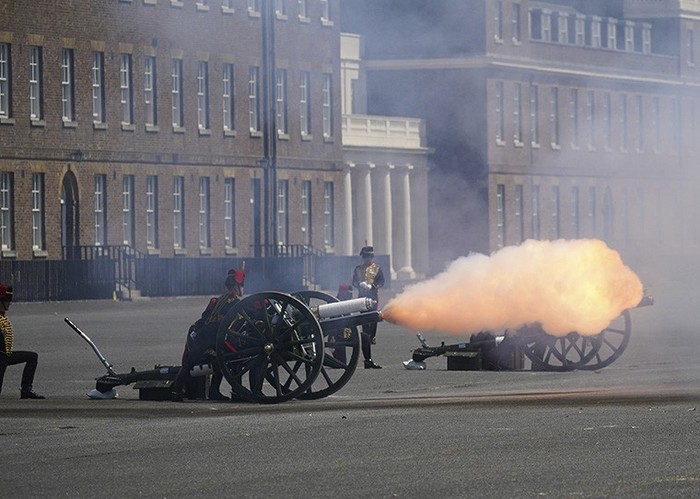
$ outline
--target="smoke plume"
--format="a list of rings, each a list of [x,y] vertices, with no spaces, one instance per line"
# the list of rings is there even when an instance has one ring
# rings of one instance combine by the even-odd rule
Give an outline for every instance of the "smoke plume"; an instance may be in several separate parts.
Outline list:
[[[598,334],[626,309],[636,306],[643,297],[643,286],[636,274],[624,264],[619,254],[602,241],[593,239],[545,241],[528,240],[518,246],[506,247],[490,255],[474,254],[454,260],[446,270],[430,280],[409,286],[400,294],[388,302],[382,313],[384,320],[404,326],[415,331],[439,331],[457,334],[468,334],[486,330],[494,331],[504,328],[517,328],[527,324],[539,323],[548,334],[561,337],[573,331],[586,335]]]

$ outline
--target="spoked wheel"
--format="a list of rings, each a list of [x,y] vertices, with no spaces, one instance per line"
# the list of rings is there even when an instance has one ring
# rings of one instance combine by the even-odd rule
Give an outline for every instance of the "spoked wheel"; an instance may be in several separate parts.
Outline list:
[[[321,327],[314,315],[304,303],[288,294],[273,292],[266,292],[248,296],[235,304],[227,314],[218,331],[216,345],[217,360],[223,374],[235,393],[245,400],[262,403],[278,403],[295,398],[309,389],[321,371],[324,354],[323,337]]]
[[[628,344],[631,327],[629,312],[625,310],[620,317],[612,322],[610,326],[597,335],[591,336],[584,336],[574,332],[562,337],[557,337],[547,334],[538,326],[528,326],[521,328],[518,334],[521,348],[532,364],[533,370],[561,371],[582,370],[595,370],[605,367],[610,364],[620,356]]]
[[[590,338],[594,343],[595,348],[593,353],[583,365],[576,368],[584,370],[597,370],[606,367],[619,358],[626,348],[629,342],[631,330],[631,318],[628,310],[625,310],[622,314],[600,333]]]
[[[356,327],[330,331],[323,330],[323,335],[325,347],[324,359],[320,374],[310,388],[298,396],[299,399],[318,399],[326,397],[336,392],[346,384],[355,372],[360,354],[360,337]],[[336,297],[319,291],[305,290],[292,294],[311,308],[316,307],[321,304],[330,303],[339,301]]]

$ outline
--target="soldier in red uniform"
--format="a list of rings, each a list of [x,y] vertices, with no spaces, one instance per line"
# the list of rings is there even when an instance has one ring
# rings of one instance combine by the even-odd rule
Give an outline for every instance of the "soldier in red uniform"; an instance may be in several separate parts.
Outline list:
[[[13,350],[13,346],[14,334],[12,324],[6,316],[6,313],[11,306],[13,295],[13,290],[12,286],[4,285],[0,285],[0,329],[3,339],[0,354],[0,390],[1,392],[4,376],[7,366],[25,363],[21,380],[21,386],[20,399],[44,399],[45,397],[34,392],[33,389],[33,382],[38,363],[38,356],[37,352]]]
[[[230,269],[225,280],[226,293],[216,298],[212,298],[200,318],[189,328],[182,360],[182,365],[178,374],[171,386],[171,398],[175,401],[183,401],[185,384],[191,379],[190,372],[193,367],[200,363],[213,363],[216,357],[215,347],[216,337],[220,323],[234,304],[239,301],[243,293],[245,274],[243,270]],[[220,386],[223,376],[215,365],[208,393],[208,400],[229,400],[229,398],[220,393]]]

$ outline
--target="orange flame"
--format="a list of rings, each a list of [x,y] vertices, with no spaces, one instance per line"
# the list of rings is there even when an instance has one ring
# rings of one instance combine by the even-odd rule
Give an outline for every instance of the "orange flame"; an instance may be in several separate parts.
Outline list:
[[[416,330],[465,334],[505,328],[517,328],[527,324],[539,323],[548,334],[561,337],[573,331],[586,335],[598,334],[626,309],[636,306],[643,297],[643,286],[636,274],[622,262],[621,256],[602,241],[593,239],[547,241],[528,240],[518,246],[505,247],[489,256],[474,254],[454,260],[446,270],[432,279],[408,287],[386,305],[382,312],[383,319]]]

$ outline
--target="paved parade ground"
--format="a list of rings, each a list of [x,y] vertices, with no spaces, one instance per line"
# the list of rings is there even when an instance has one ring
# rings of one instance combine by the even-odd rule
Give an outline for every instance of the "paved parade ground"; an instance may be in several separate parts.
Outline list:
[[[120,387],[118,400],[89,400],[85,395],[105,369],[89,346],[63,322],[66,316],[90,336],[117,371],[152,369],[155,364],[179,365],[186,330],[206,305],[207,297],[32,304],[14,303],[9,315],[16,330],[16,349],[33,349],[41,355],[34,390],[48,396],[46,400],[19,400],[20,367],[8,367],[0,402],[2,497],[487,497],[695,497],[700,487],[700,334],[684,316],[689,311],[656,306],[632,310],[632,340],[620,359],[603,370],[591,372],[501,372],[447,371],[445,357],[428,359],[426,371],[407,371],[402,365],[419,343],[412,332],[381,322],[373,355],[383,370],[358,369],[347,385],[336,394],[318,401],[295,401],[272,405],[237,403],[141,401],[131,386]],[[455,343],[466,338],[425,333],[430,344]]]

